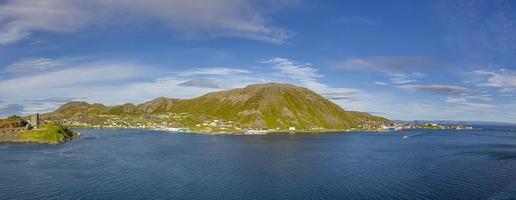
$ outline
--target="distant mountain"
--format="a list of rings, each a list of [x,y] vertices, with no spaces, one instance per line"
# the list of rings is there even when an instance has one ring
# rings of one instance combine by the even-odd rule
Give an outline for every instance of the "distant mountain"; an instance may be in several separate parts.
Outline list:
[[[515,123],[502,122],[484,121],[468,121],[448,120],[400,120],[394,120],[394,121],[402,123],[421,124],[434,123],[442,125],[469,125],[467,126],[476,125],[516,125]]]
[[[107,106],[100,104],[89,104],[85,102],[73,102],[65,104],[55,111],[43,115],[43,119],[54,120],[70,119],[87,122],[97,120],[99,115],[122,116],[130,116],[134,117],[172,113],[188,113],[192,122],[183,122],[185,126],[191,126],[204,120],[215,119],[231,120],[243,128],[274,128],[287,129],[288,127],[305,128],[345,129],[356,127],[366,121],[388,122],[387,119],[366,113],[346,111],[339,106],[308,89],[289,84],[270,83],[250,85],[244,88],[233,89],[228,91],[210,93],[196,98],[186,100],[161,97],[138,105],[128,103],[123,105]]]

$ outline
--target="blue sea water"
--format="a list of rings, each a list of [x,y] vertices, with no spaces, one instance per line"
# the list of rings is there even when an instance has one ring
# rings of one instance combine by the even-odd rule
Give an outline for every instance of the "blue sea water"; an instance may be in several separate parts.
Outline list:
[[[491,128],[480,131],[414,131],[379,134],[374,133],[285,134],[249,136],[182,134],[142,130],[78,129],[83,138],[61,145],[13,144],[0,144],[0,199],[204,199],[511,199],[516,199],[516,133],[514,128]],[[403,135],[413,136],[404,139]]]

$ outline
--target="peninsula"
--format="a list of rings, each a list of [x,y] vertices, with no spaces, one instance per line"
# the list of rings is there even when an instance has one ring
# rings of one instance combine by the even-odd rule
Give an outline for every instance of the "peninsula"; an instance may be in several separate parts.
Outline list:
[[[18,116],[12,116],[5,119],[0,119],[0,143],[29,143],[52,144],[58,144],[66,142],[78,137],[78,134],[74,132],[62,125],[53,123],[47,124],[39,124],[39,118],[36,118],[37,122],[30,120],[26,120]]]

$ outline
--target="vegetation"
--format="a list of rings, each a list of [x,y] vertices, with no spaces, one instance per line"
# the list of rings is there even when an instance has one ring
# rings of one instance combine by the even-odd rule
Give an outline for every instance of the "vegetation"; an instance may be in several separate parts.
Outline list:
[[[21,117],[14,115],[11,116],[5,119],[0,119],[0,129],[5,128],[10,128],[23,127],[27,125],[27,121],[23,120]]]
[[[32,130],[27,130],[22,132],[17,135],[15,142],[36,143],[53,144],[57,144],[66,142],[72,139],[77,136],[76,134],[67,128],[61,125],[55,124],[48,124],[44,125],[40,128]]]
[[[367,113],[346,111],[339,106],[308,89],[288,84],[269,83],[251,85],[241,88],[226,91],[210,93],[196,98],[186,100],[161,97],[138,105],[128,104],[113,106],[107,106],[100,104],[89,104],[85,102],[72,102],[64,105],[54,112],[41,115],[45,120],[57,122],[72,121],[87,124],[96,124],[100,125],[113,120],[124,120],[123,123],[132,124],[143,122],[161,122],[155,117],[161,115],[180,115],[185,114],[188,116],[175,120],[171,119],[167,123],[194,129],[204,121],[217,119],[231,121],[237,126],[243,128],[253,128],[286,130],[290,127],[294,127],[298,130],[341,130],[359,127],[363,122],[389,122],[384,118],[371,115]]]
[[[18,133],[26,129],[28,122],[18,116],[14,115],[4,119],[0,119],[0,142],[13,142],[17,140],[17,137]]]

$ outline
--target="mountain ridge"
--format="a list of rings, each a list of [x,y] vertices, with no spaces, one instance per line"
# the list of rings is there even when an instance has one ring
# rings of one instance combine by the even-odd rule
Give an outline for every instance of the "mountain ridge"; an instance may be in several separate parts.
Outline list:
[[[204,121],[218,119],[235,122],[238,127],[245,128],[276,129],[284,130],[293,127],[300,129],[321,129],[340,130],[354,128],[367,121],[379,122],[388,122],[388,119],[361,112],[351,111],[346,111],[341,107],[311,90],[290,84],[280,83],[251,84],[243,88],[238,88],[225,91],[212,92],[192,99],[180,99],[160,97],[138,104],[125,103],[120,105],[108,106],[101,104],[90,104],[86,102],[70,102],[63,105],[54,112],[43,114],[43,119],[52,120],[72,119],[78,121],[86,121],[93,122],[97,116],[112,116],[132,118],[155,115],[178,114],[182,113],[189,118],[175,124],[181,126],[188,127],[197,126]]]

